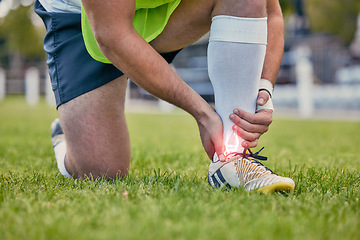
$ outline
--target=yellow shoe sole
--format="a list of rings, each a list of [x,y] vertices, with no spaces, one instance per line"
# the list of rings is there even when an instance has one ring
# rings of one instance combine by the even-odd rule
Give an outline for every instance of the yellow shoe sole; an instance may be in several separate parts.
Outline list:
[[[288,183],[284,183],[280,182],[281,183],[277,183],[262,187],[256,190],[254,190],[258,193],[267,194],[271,194],[275,192],[285,192],[289,193],[294,191],[294,187],[292,184]]]

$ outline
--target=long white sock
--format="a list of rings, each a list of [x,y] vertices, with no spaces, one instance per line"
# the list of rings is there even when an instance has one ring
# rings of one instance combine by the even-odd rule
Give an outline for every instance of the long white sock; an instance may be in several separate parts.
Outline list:
[[[60,172],[63,176],[71,178],[71,176],[68,172],[65,167],[66,146],[66,144],[65,140],[63,140],[61,141],[55,145],[54,149],[55,157],[57,161],[58,168]]]
[[[244,18],[222,15],[213,17],[212,22],[208,50],[208,66],[209,76],[214,89],[216,110],[223,122],[224,129],[223,134],[225,149],[225,155],[236,152],[242,154],[243,148],[241,145],[244,140],[239,137],[232,129],[233,124],[229,117],[235,108],[239,108],[251,113],[255,113],[256,103],[261,75],[265,56],[267,40],[267,18]],[[215,154],[214,161],[217,157]]]

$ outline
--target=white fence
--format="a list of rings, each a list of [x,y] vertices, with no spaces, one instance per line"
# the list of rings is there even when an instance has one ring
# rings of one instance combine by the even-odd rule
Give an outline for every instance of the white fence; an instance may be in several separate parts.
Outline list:
[[[6,81],[5,81],[6,79],[5,72],[4,70],[0,68],[0,101],[5,97],[6,91],[5,92],[6,86]]]
[[[15,81],[6,79],[6,73],[4,69],[0,68],[0,101],[6,96],[7,82],[16,82],[17,88],[24,89],[25,98],[27,103],[32,106],[36,105],[39,101],[41,92],[40,89],[41,84],[40,73],[37,68],[32,67],[26,70],[24,80],[19,80]],[[55,104],[55,98],[52,90],[50,80],[48,75],[46,80],[45,78],[45,98],[49,105],[54,106]],[[23,88],[18,86],[23,85]],[[19,89],[18,92],[22,92]]]
[[[297,115],[304,118],[311,118],[315,112],[320,109],[331,110],[348,110],[360,113],[360,83],[342,84],[314,85],[311,79],[311,67],[304,57],[304,61],[299,61],[298,70],[298,81],[297,85],[278,85],[275,87],[273,100],[275,108],[293,109],[297,111]],[[44,94],[46,100],[51,106],[55,105],[54,95],[52,91],[49,76],[40,81],[39,70],[31,68],[26,71],[24,82],[22,81],[24,85],[26,99],[29,105],[36,105],[39,100],[40,92]],[[0,68],[0,101],[6,96],[6,80],[5,71]],[[153,106],[154,104],[145,103],[140,99],[127,97],[127,105],[128,109],[134,106],[140,106],[142,101],[144,107]],[[158,101],[152,109],[157,109],[163,112],[170,112],[174,109],[172,105],[167,104],[162,101]],[[40,90],[41,81],[45,84],[41,92]]]

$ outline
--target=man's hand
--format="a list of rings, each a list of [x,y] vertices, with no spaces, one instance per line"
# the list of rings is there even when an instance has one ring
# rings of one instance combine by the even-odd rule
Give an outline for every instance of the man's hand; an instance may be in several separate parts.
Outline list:
[[[254,114],[244,111],[240,109],[235,109],[233,114],[230,115],[230,119],[234,124],[233,129],[239,136],[245,140],[241,145],[245,148],[253,148],[257,146],[258,140],[261,136],[263,134],[268,131],[269,126],[272,122],[272,115],[273,111],[268,109],[263,109]],[[270,98],[269,94],[265,91],[260,91],[258,95],[257,104],[263,106]]]
[[[272,80],[272,84],[275,84],[283,53],[284,46],[283,19],[279,1],[275,0],[267,0],[268,26],[268,39],[264,64],[261,76],[264,79]],[[246,112],[240,109],[235,109],[234,114],[230,114],[230,118],[235,124],[233,128],[236,133],[245,140],[242,144],[243,147],[248,148],[253,148],[257,146],[258,140],[262,134],[268,131],[269,126],[272,121],[272,115],[273,111],[265,108],[254,114]],[[265,91],[259,91],[257,102],[258,106],[262,106],[266,104],[270,97],[270,95]]]
[[[224,161],[225,157],[223,153],[224,152],[223,139],[222,134],[223,136],[223,126],[222,121],[218,114],[214,111],[208,115],[203,117],[197,121],[200,133],[202,144],[209,158],[212,159],[216,151],[220,161]]]

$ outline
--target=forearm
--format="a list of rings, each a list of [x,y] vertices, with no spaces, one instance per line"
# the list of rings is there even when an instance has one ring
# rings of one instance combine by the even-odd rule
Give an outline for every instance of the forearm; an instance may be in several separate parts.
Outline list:
[[[193,115],[197,120],[208,111],[212,111],[211,107],[191,88],[180,78],[166,61],[147,43],[139,36],[135,33],[117,38],[122,40],[110,41],[115,43],[110,47],[105,45],[101,45],[101,49],[107,58],[116,66],[120,69],[137,84],[153,95],[171,103],[183,109]]]
[[[112,63],[122,71],[136,83],[150,93],[175,105],[190,113],[197,120],[201,119],[203,115],[210,114],[211,108],[207,103],[178,76],[164,59],[144,40],[137,34],[132,24],[135,11],[135,0],[109,0],[101,4],[96,0],[83,0],[82,2],[94,32],[95,37],[102,52]]]
[[[269,0],[268,3],[268,40],[266,54],[262,74],[262,78],[267,79],[272,82],[273,85],[275,85],[282,58],[284,46],[284,38],[283,19],[280,7],[277,0]]]

